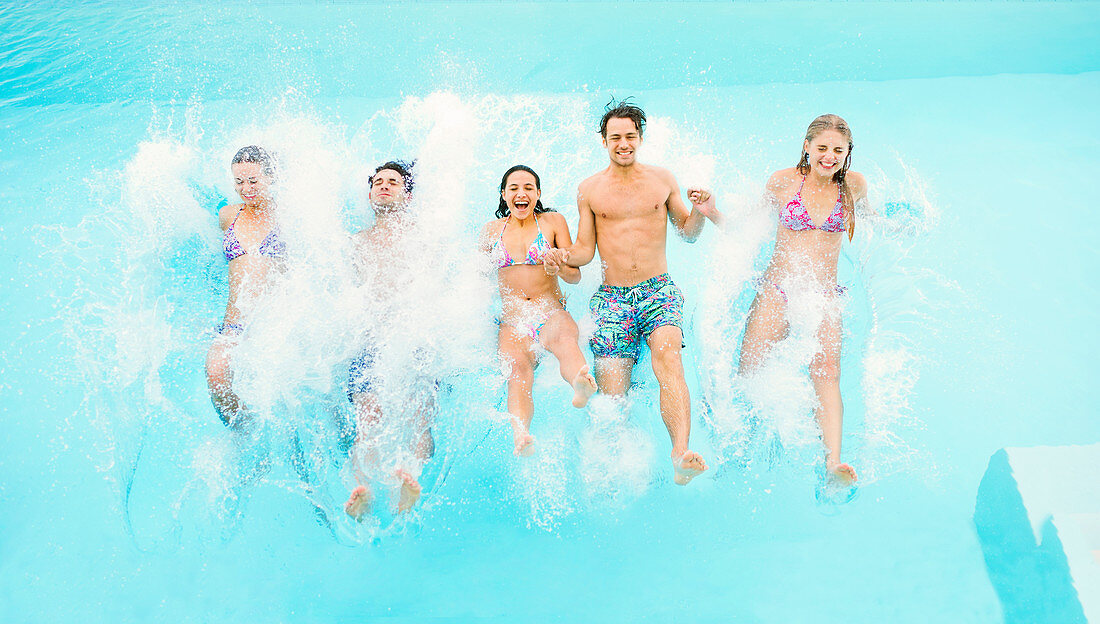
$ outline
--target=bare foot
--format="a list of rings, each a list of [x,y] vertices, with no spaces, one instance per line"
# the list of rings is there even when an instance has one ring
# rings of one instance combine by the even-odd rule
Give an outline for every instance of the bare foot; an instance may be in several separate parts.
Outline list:
[[[395,473],[401,481],[401,486],[399,499],[397,505],[398,512],[407,512],[416,504],[421,494],[421,486],[417,480],[411,475],[403,470],[399,470]]]
[[[846,463],[839,463],[826,467],[838,484],[846,486],[851,485],[856,482],[857,476],[853,467]]]
[[[572,383],[575,393],[571,404],[576,408],[581,408],[585,407],[589,399],[597,390],[597,385],[594,378],[589,372],[589,368],[585,366],[576,375]]]
[[[532,456],[535,450],[535,440],[534,436],[530,434],[526,426],[517,418],[513,418],[511,422],[513,428],[514,444],[515,445],[514,452],[516,456],[528,457]]]
[[[685,485],[708,468],[701,456],[694,452],[688,450],[679,456],[673,455],[672,460],[674,468],[674,480],[677,485]]]
[[[352,518],[357,521],[361,521],[363,517],[369,510],[371,502],[371,494],[367,487],[361,485],[354,489],[344,507],[346,513]]]
[[[514,453],[516,456],[527,457],[531,457],[535,451],[535,439],[530,433],[525,433],[515,438],[515,446]]]

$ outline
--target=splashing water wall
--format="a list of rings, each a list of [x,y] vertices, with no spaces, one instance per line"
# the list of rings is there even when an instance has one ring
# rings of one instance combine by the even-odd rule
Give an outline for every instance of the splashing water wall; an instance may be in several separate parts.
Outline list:
[[[0,387],[7,441],[0,460],[0,619],[7,621],[326,621],[356,618],[663,619],[684,615],[752,621],[1013,621],[1002,586],[991,580],[972,518],[976,488],[991,454],[1001,447],[1100,442],[1096,413],[1096,220],[1081,212],[1081,186],[1098,163],[1092,136],[1100,87],[1100,22],[1094,4],[632,4],[629,11],[612,4],[247,5],[131,8],[58,5],[0,9],[0,155],[4,283]],[[692,444],[713,468],[685,489],[672,485],[649,359],[640,360],[626,406],[598,396],[585,412],[573,409],[552,364],[541,366],[534,383],[536,456],[513,458],[495,346],[496,281],[480,270],[475,237],[495,209],[500,174],[516,162],[540,172],[544,201],[576,228],[575,185],[607,163],[595,124],[610,96],[635,95],[650,115],[640,160],[670,168],[682,186],[713,187],[731,225],[690,245],[670,237],[668,266],[686,295],[684,362],[692,398]],[[769,172],[795,164],[805,124],[824,111],[842,114],[855,131],[854,167],[870,180],[870,201],[840,259],[839,281],[846,286],[842,359],[846,455],[860,470],[860,497],[844,506],[815,503],[813,468],[820,448],[811,413],[816,400],[804,367],[824,301],[791,307],[791,335],[752,384],[737,378],[738,350],[756,276],[770,258],[776,219],[759,200]],[[202,364],[228,295],[217,210],[236,200],[227,165],[238,146],[260,144],[278,154],[280,225],[292,257],[252,317],[234,363],[238,391],[258,417],[248,436],[227,432],[209,402]],[[381,399],[395,415],[407,414],[411,378],[439,379],[435,455],[424,469],[425,496],[414,514],[396,518],[387,501],[395,483],[380,476],[378,509],[358,525],[343,514],[354,419],[345,395],[346,368],[364,334],[384,335]],[[409,251],[416,267],[384,318],[369,312],[376,293],[352,270],[349,234],[371,224],[365,179],[377,164],[395,157],[418,160]],[[565,293],[583,334],[593,329],[585,304],[601,278],[592,264]],[[384,425],[386,463],[401,461],[402,417]],[[1031,621],[1068,621],[1051,609]]]

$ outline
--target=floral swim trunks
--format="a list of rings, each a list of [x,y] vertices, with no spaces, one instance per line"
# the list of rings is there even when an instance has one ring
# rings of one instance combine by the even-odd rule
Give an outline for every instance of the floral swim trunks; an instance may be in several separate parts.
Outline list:
[[[349,364],[346,394],[349,402],[355,403],[355,395],[362,394],[373,394],[380,391],[384,380],[383,371],[379,371],[379,353],[375,345],[367,345]],[[415,367],[422,366],[431,360],[429,350],[422,348],[416,348],[413,357]],[[414,379],[418,382],[422,381],[433,390],[439,390],[441,381],[418,375]],[[396,370],[391,368],[389,375],[394,375]],[[409,383],[405,385],[411,387]]]
[[[589,342],[595,357],[638,359],[640,341],[646,340],[654,330],[661,326],[672,325],[682,328],[683,306],[683,295],[667,273],[649,279],[629,287],[601,285],[590,301],[590,310],[597,327]]]
[[[223,322],[216,326],[215,331],[219,336],[227,336],[231,337],[240,335],[244,332],[245,328],[244,324],[234,323],[225,323]]]

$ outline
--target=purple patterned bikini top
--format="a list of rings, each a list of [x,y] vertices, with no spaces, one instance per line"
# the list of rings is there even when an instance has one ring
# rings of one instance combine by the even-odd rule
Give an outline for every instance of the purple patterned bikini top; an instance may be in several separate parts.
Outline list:
[[[286,259],[286,243],[280,240],[277,228],[272,228],[265,237],[258,248],[259,255],[275,259]],[[242,246],[234,231],[234,226],[241,213],[240,209],[224,235],[223,242],[223,250],[227,263],[247,253]]]
[[[796,194],[780,212],[779,220],[781,224],[793,231],[801,231],[809,229],[817,229],[823,231],[836,233],[844,231],[843,198],[838,185],[838,198],[832,213],[820,227],[815,227],[811,218],[802,201],[801,192],[806,179],[805,175]]]

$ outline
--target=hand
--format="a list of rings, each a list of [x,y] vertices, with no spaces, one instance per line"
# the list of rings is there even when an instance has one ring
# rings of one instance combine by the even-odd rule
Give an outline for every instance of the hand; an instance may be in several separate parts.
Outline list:
[[[715,205],[715,198],[708,190],[699,188],[690,188],[688,191],[688,196],[693,206],[693,210],[697,210],[702,213],[705,217],[716,223],[721,219],[721,214],[717,209]]]
[[[568,251],[563,249],[555,248],[551,248],[545,255],[543,260],[544,270],[548,276],[557,276],[563,268],[568,255]]]

